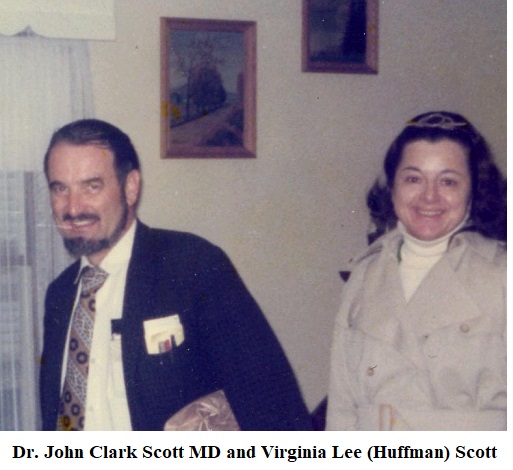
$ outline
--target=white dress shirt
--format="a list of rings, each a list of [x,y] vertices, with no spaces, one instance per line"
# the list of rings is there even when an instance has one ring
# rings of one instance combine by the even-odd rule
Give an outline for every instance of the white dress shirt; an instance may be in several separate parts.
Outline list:
[[[129,229],[100,263],[100,267],[108,273],[107,279],[96,295],[96,313],[90,355],[87,391],[87,398],[84,430],[115,430],[120,431],[132,429],[126,393],[121,352],[121,335],[111,333],[111,320],[122,318],[122,313],[127,271],[134,240],[136,221]],[[81,268],[89,263],[86,257],[81,258]]]

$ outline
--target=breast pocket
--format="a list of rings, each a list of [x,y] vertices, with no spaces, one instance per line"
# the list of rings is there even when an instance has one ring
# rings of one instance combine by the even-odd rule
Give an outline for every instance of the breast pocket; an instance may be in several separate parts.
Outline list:
[[[184,330],[178,313],[165,316],[146,320],[143,324],[146,349],[147,353],[151,355],[160,355],[171,351],[182,344],[184,340]]]

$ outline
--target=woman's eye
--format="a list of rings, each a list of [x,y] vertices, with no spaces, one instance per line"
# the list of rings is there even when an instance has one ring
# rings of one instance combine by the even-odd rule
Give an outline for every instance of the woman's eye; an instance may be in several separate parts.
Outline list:
[[[413,175],[409,175],[404,178],[405,182],[410,183],[416,183],[420,181],[420,178],[417,176]]]
[[[450,178],[442,180],[442,184],[445,186],[455,186],[457,185],[457,181],[453,179],[448,179]]]

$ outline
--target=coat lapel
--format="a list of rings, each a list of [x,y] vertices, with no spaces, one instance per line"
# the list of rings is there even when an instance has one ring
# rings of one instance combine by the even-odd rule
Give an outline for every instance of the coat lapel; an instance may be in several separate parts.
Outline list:
[[[397,337],[399,325],[399,320],[404,313],[404,294],[398,281],[399,277],[398,263],[391,253],[385,252],[378,256],[382,258],[380,262],[370,264],[365,275],[365,286],[362,297],[361,310],[364,314],[356,318],[353,325],[366,333],[390,343],[394,343]]]
[[[139,222],[136,231],[132,253],[128,268],[124,297],[122,322],[121,326],[123,341],[123,363],[127,392],[133,380],[138,359],[143,352],[145,347],[144,341],[143,322],[148,313],[154,311],[154,305],[156,294],[154,296],[155,278],[158,274],[155,265],[152,266],[151,251],[151,245],[148,239],[149,228]]]
[[[425,277],[410,301],[406,303],[401,283],[397,259],[392,251],[384,251],[377,262],[369,265],[365,278],[366,285],[363,291],[361,312],[365,315],[357,315],[353,323],[356,328],[380,340],[393,345],[409,361],[416,364],[417,368],[424,369],[425,358],[420,349],[420,339],[438,329],[454,326],[465,330],[470,322],[483,317],[480,310],[463,285],[459,288],[460,284],[458,274],[454,269],[454,263],[446,257],[442,258]]]
[[[418,336],[427,335],[435,330],[448,327],[452,325],[462,325],[483,315],[467,291],[466,287],[460,284],[457,273],[453,270],[446,258],[442,258],[427,275],[411,299],[408,305],[408,311],[413,321]]]

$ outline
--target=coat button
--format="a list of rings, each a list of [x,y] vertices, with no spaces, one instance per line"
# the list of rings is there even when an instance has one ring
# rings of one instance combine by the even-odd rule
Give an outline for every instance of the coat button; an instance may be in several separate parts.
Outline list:
[[[468,324],[464,323],[460,325],[459,328],[462,333],[468,333],[470,330],[470,326]]]

